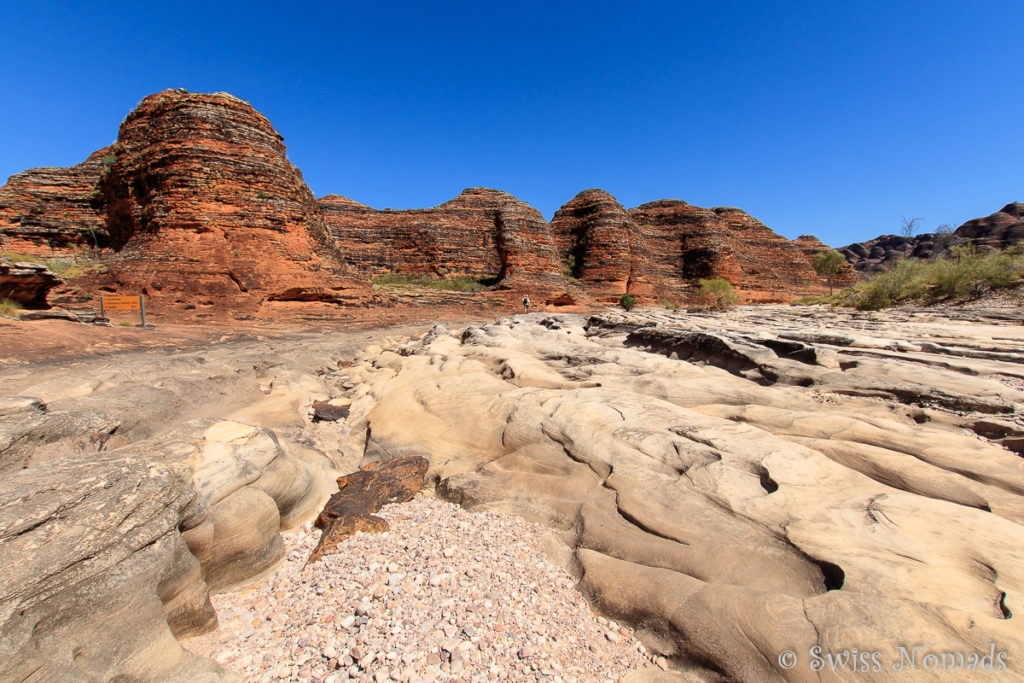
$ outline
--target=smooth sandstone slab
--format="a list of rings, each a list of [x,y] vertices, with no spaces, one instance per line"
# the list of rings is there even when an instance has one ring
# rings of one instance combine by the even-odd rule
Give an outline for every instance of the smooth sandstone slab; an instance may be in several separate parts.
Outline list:
[[[645,628],[650,644],[684,670],[741,680],[812,679],[812,671],[780,669],[777,657],[785,648],[806,654],[812,646],[869,648],[896,662],[902,646],[986,653],[991,642],[1016,661],[1024,661],[1024,637],[1014,617],[1024,609],[1024,461],[981,433],[997,438],[1019,427],[1023,395],[992,372],[1000,361],[985,358],[987,372],[971,375],[935,362],[922,367],[920,339],[939,334],[973,344],[971,328],[953,320],[912,323],[893,314],[873,321],[851,316],[804,318],[799,310],[764,308],[717,316],[678,316],[654,311],[592,318],[521,316],[460,334],[434,334],[396,349],[372,349],[335,377],[364,403],[349,423],[366,431],[368,461],[418,454],[430,462],[428,476],[441,494],[470,508],[509,510],[555,528],[570,552],[569,566],[601,609]],[[851,362],[832,342],[843,337],[877,339],[894,356],[869,363]],[[1003,349],[1024,348],[1024,336],[1011,334]],[[662,354],[685,345],[691,362]],[[845,390],[871,386],[870,397]],[[627,336],[646,343],[627,347]],[[925,405],[902,404],[909,396]]]

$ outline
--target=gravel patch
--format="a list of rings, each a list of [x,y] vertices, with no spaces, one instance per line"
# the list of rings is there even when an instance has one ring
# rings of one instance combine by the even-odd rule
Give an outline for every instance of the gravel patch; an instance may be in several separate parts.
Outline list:
[[[392,528],[384,534],[359,533],[339,544],[337,551],[302,569],[316,542],[318,533],[307,526],[283,535],[287,560],[274,575],[241,592],[218,595],[211,599],[221,621],[218,631],[182,642],[189,651],[212,658],[249,681],[291,680],[332,682],[349,681],[614,681],[627,672],[647,667],[651,660],[629,629],[592,614],[584,598],[575,590],[573,578],[547,561],[540,549],[547,529],[508,514],[472,513],[425,495],[407,503],[387,506],[378,513]]]

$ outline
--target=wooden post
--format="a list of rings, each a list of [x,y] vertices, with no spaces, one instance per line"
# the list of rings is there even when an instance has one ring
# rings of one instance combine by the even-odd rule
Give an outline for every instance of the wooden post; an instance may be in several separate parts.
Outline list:
[[[146,321],[146,311],[145,306],[144,299],[143,295],[139,295],[140,310],[141,318],[141,326],[144,330],[147,326]]]

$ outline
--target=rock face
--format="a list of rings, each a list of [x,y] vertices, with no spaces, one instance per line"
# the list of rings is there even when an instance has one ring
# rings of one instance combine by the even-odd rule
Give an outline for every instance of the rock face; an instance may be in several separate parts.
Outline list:
[[[825,291],[802,251],[796,246],[741,210],[729,207],[705,209],[677,200],[658,200],[629,210],[629,214],[637,224],[654,258],[654,270],[661,281],[668,283],[685,283],[692,286],[698,279],[723,277],[740,290],[747,302],[787,301],[801,294],[819,294]]]
[[[444,277],[463,276],[496,283],[502,288],[550,292],[565,291],[567,284],[561,272],[550,226],[538,211],[505,192],[486,188],[468,188],[457,197],[432,209],[396,210],[377,210],[337,195],[327,195],[320,202],[332,238],[343,262],[366,274],[398,273]]]
[[[966,222],[950,234],[923,233],[909,237],[892,235],[886,235],[864,242],[854,243],[838,249],[858,272],[870,274],[886,268],[901,258],[931,259],[946,256],[951,246],[971,244],[980,250],[1001,250],[1021,243],[1024,238],[1024,203],[1013,202],[987,217],[973,219]]]
[[[559,259],[572,277],[577,278],[587,291],[605,300],[617,302],[622,293],[643,297],[650,297],[666,284],[655,276],[652,264],[652,256],[636,223],[615,198],[603,190],[591,189],[582,192],[555,213],[551,225],[557,246]]]
[[[626,212],[609,193],[588,189],[561,208],[551,226],[533,207],[498,189],[468,188],[455,198],[431,209],[377,210],[336,194],[315,200],[296,168],[288,162],[282,136],[249,104],[226,93],[204,94],[170,90],[146,97],[121,125],[117,141],[74,167],[34,169],[14,176],[0,191],[0,236],[8,250],[65,257],[84,251],[101,252],[107,267],[77,277],[69,303],[85,293],[147,294],[153,313],[200,305],[213,312],[243,317],[281,309],[282,302],[317,302],[347,306],[388,304],[388,299],[373,296],[367,277],[388,273],[477,279],[511,296],[531,292],[541,304],[572,304],[583,293],[611,302],[626,292],[644,298],[685,298],[699,277],[726,276],[750,301],[783,300],[815,288],[798,249],[737,208],[702,209],[675,201],[654,202]]]
[[[193,659],[175,640],[217,626],[207,596],[271,571],[284,556],[280,532],[315,518],[339,472],[355,468],[357,455],[347,459],[339,425],[310,423],[308,395],[325,390],[315,373],[319,365],[366,343],[334,333],[313,339],[305,335],[290,342],[210,344],[197,349],[166,351],[143,358],[82,359],[69,374],[56,365],[3,373],[0,403],[0,665],[0,680],[62,680],[234,680],[210,661]],[[269,395],[257,390],[262,382],[273,385]]]
[[[49,167],[32,169],[13,175],[0,190],[0,240],[8,251],[42,257],[70,257],[77,253],[106,247],[110,242],[104,219],[95,208],[100,179],[109,170],[116,158],[112,147],[105,147],[91,154],[86,161],[71,167]]]
[[[957,239],[973,243],[980,248],[1004,249],[1018,244],[1024,241],[1024,203],[1014,202],[1003,207],[1000,211],[983,218],[972,219],[957,228],[954,234]]]
[[[940,234],[925,233],[909,237],[893,235],[885,235],[863,243],[854,243],[838,249],[858,273],[872,273],[877,272],[891,265],[901,258],[929,259],[943,256],[956,241],[953,234]]]
[[[857,314],[768,307],[719,315],[607,314],[590,318],[532,315],[463,330],[461,335],[431,334],[416,342],[370,350],[331,379],[352,390],[351,426],[366,434],[365,463],[416,455],[431,461],[427,476],[440,494],[471,509],[511,511],[555,529],[580,586],[604,612],[637,626],[643,642],[682,669],[718,680],[807,680],[812,647],[835,653],[851,647],[878,653],[886,672],[901,661],[901,651],[988,653],[992,645],[1011,664],[1024,658],[1024,636],[1015,620],[1024,608],[1024,488],[1019,455],[986,438],[1022,428],[1024,335],[1011,328],[998,340],[959,321],[886,312],[873,317],[869,336]],[[799,668],[782,669],[777,657],[787,649],[797,653]]]
[[[5,514],[0,539],[4,570],[0,574],[0,677],[4,680],[113,680],[195,679],[204,675],[213,677],[219,669],[210,660],[202,660],[184,651],[174,638],[210,629],[217,624],[200,564],[190,551],[181,534],[198,525],[207,514],[193,490],[187,467],[170,467],[114,455],[67,458],[0,477],[0,506]]]
[[[792,242],[805,256],[812,265],[814,256],[820,253],[833,250],[831,248],[816,237],[811,235],[801,235]],[[838,275],[832,279],[833,287],[843,287],[851,285],[856,281],[856,272],[852,265],[848,261],[842,267]],[[827,282],[825,278],[818,278],[823,282]]]
[[[26,307],[36,309],[50,308],[47,302],[47,296],[50,290],[62,281],[47,268],[39,264],[24,262],[13,262],[9,259],[0,257],[0,299],[8,299],[20,303]]]
[[[169,306],[206,302],[229,312],[253,313],[265,301],[321,301],[348,305],[368,302],[368,285],[340,275],[320,210],[299,171],[287,161],[281,135],[247,103],[225,93],[198,94],[173,89],[145,98],[122,124],[114,150],[116,160],[100,183],[100,206],[105,216],[113,247],[120,252],[103,281],[121,292],[143,293]]]

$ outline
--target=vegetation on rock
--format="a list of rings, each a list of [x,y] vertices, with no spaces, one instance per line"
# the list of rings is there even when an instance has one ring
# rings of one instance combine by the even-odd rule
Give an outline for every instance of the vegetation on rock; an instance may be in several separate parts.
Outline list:
[[[478,291],[494,283],[493,281],[462,276],[447,279],[439,278],[428,275],[414,275],[398,273],[377,276],[373,280],[375,285],[388,286],[398,285],[424,287],[441,290],[454,291]]]
[[[60,278],[69,279],[93,272],[106,273],[106,266],[83,257],[77,256],[70,258],[41,258],[29,255],[9,252],[4,254],[4,257],[15,263],[27,262],[41,265],[47,268]]]
[[[627,311],[631,310],[635,305],[635,298],[628,293],[624,293],[620,298],[619,303],[621,307]]]
[[[854,307],[860,310],[877,310],[902,303],[917,302],[929,303],[942,300],[976,298],[989,291],[1018,285],[1024,277],[1024,248],[1019,246],[1000,251],[981,253],[971,244],[951,247],[949,258],[926,260],[903,258],[870,279],[827,297],[808,297],[794,302],[798,304],[828,304]]]
[[[719,277],[710,279],[699,279],[698,297],[701,304],[716,310],[725,310],[737,304],[739,300],[730,282],[724,278]]]
[[[826,278],[829,288],[829,295],[833,294],[833,281],[841,272],[846,263],[846,259],[838,252],[834,250],[830,250],[817,253],[812,257],[812,265],[816,273],[820,276]]]
[[[0,300],[0,317],[13,318],[18,318],[18,313],[23,307],[19,302],[5,298]]]

